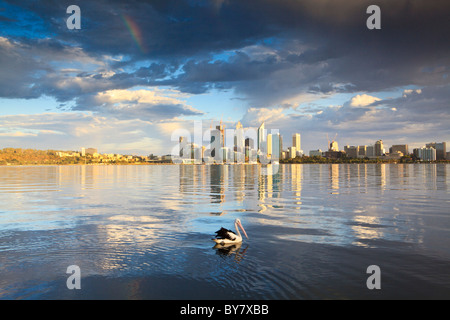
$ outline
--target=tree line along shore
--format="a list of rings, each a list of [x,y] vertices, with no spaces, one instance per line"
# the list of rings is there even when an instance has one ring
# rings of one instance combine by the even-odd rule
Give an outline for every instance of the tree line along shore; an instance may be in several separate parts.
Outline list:
[[[81,165],[88,164],[173,164],[167,161],[153,161],[151,157],[133,156],[123,157],[119,159],[113,158],[93,157],[92,155],[80,156],[61,156],[61,151],[51,150],[22,149],[20,148],[5,148],[0,150],[0,165],[74,165],[79,164]],[[397,160],[376,158],[378,159],[360,158],[354,158],[344,157],[336,159],[328,158],[320,156],[305,156],[289,159],[280,160],[280,164],[287,164],[326,163],[324,164],[354,163],[358,164],[363,163],[419,163],[420,161],[412,156],[405,156]],[[440,160],[433,163],[450,163],[450,160]]]

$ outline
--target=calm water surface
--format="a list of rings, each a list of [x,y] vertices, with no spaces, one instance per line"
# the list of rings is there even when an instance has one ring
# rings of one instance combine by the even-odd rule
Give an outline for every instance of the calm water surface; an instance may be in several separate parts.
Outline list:
[[[450,166],[443,164],[418,164],[312,165],[281,165],[276,174],[267,175],[265,169],[257,165],[205,166],[54,166],[0,167],[0,299],[309,299],[450,298]],[[215,249],[211,238],[220,227],[232,228],[235,218],[240,218],[250,238],[240,246],[225,250]],[[381,290],[368,290],[366,268],[371,265],[379,265],[381,272]],[[66,268],[75,264],[81,269],[81,290],[68,290]]]

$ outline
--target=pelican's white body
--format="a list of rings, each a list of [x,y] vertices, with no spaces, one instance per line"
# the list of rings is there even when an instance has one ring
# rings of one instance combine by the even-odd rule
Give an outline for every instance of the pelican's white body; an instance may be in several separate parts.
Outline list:
[[[240,227],[247,238],[249,238],[248,237],[239,219],[235,219],[235,225],[236,233],[235,233],[230,230],[226,230],[226,236],[225,238],[221,238],[211,239],[214,241],[218,244],[224,246],[232,244],[241,243],[243,239],[241,235],[238,227]]]
[[[227,239],[213,239],[217,244],[224,245],[240,243],[242,242],[242,236],[232,233],[231,232],[230,237],[234,237],[234,239],[233,240]]]

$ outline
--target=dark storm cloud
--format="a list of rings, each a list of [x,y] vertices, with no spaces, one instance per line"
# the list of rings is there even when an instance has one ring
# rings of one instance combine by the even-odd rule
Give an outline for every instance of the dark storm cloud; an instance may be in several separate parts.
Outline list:
[[[66,23],[68,1],[41,1],[38,7],[34,1],[11,2],[11,5],[39,18],[39,25],[44,21],[46,35],[51,35],[51,40],[44,41],[20,58],[5,55],[0,64],[9,66],[8,73],[15,74],[8,85],[6,79],[0,80],[7,85],[0,93],[4,97],[35,97],[46,93],[64,102],[83,95],[110,89],[126,89],[138,85],[168,85],[192,94],[204,93],[212,89],[226,90],[231,89],[257,106],[270,107],[301,94],[331,94],[337,92],[374,92],[407,85],[430,86],[449,83],[450,48],[449,29],[450,1],[402,0],[395,1],[293,0],[257,0],[239,1],[235,0],[211,1],[203,0],[103,1],[78,1],[82,17],[82,30],[67,30]],[[101,60],[105,56],[126,58],[120,61],[108,61],[106,67],[115,72],[109,77],[100,72],[101,68],[89,71],[82,70],[76,75],[64,75],[53,65],[44,70],[38,60],[43,60],[45,65],[60,52],[71,57],[70,48],[80,48],[87,57]],[[367,30],[366,25],[366,7],[375,3],[381,7],[381,30]],[[36,42],[29,34],[19,35],[6,28],[6,37],[25,44]],[[244,51],[251,46],[270,48],[273,54],[261,58]],[[137,26],[141,35],[129,33],[129,20]],[[215,57],[225,52],[233,53],[228,60]],[[81,80],[91,81],[90,85],[80,86]],[[11,91],[15,84],[18,89],[12,96]]]

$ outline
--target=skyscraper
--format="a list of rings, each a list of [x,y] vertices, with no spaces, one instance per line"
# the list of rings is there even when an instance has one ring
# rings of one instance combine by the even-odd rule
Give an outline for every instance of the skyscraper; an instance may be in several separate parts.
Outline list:
[[[235,137],[235,143],[236,151],[243,152],[243,150],[245,146],[244,134],[244,130],[242,125],[239,120],[236,126]]]
[[[272,150],[271,159],[274,161],[278,161],[280,158],[281,160],[282,144],[281,135],[278,133],[276,133],[271,135],[272,137]]]
[[[295,149],[296,156],[303,157],[303,151],[301,148],[301,135],[298,133],[294,133],[292,137],[292,145]]]
[[[300,150],[301,150],[301,135],[298,133],[294,133],[292,139],[293,143],[292,141],[292,146],[295,147],[297,151]]]
[[[384,149],[383,142],[382,140],[378,140],[375,144],[374,149],[375,152],[375,156],[382,156],[384,153]]]
[[[266,149],[264,147],[264,143],[266,139],[265,129],[265,125],[264,122],[263,122],[258,129],[257,136],[257,151],[265,151],[262,149]]]
[[[223,154],[220,152],[222,147],[224,146],[223,143],[223,127],[221,126],[216,126],[216,129],[211,130],[211,138],[210,143],[211,151],[211,155],[215,160],[220,162],[223,158]]]
[[[268,157],[271,157],[272,153],[272,134],[268,134],[266,138],[267,142],[266,144],[267,150],[266,148],[266,153]]]
[[[427,143],[426,146],[428,148],[434,148],[436,151],[436,160],[444,160],[446,157],[446,142],[436,143],[438,142]]]

